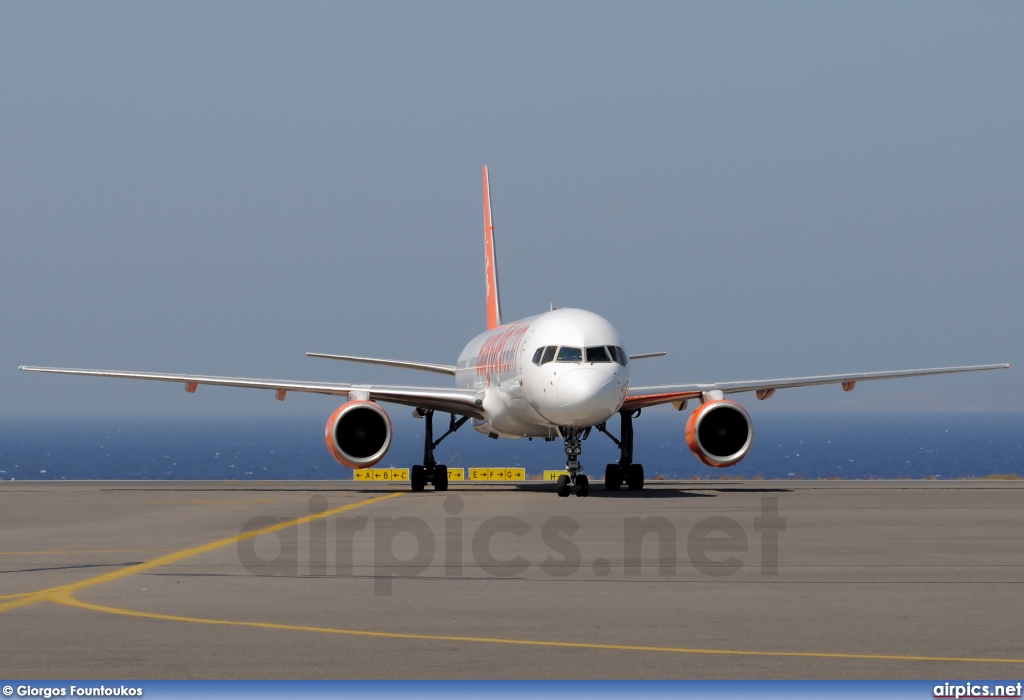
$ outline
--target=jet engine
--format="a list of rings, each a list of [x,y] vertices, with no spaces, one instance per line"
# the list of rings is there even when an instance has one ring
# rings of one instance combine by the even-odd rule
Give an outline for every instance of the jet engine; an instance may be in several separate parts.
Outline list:
[[[685,435],[687,443],[692,452],[705,464],[712,467],[728,467],[742,460],[750,450],[753,438],[753,428],[749,415],[741,405],[729,400],[717,400],[702,404],[692,412],[686,424]]]
[[[343,465],[353,469],[370,467],[378,463],[385,455],[392,441],[392,427],[387,413],[377,404],[369,401],[355,400],[342,405],[332,413],[326,424],[325,431],[326,444],[333,457]]]

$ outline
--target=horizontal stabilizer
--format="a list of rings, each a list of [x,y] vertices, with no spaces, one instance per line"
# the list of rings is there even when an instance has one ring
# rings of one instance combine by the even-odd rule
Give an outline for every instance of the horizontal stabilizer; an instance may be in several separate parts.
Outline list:
[[[629,360],[646,359],[646,358],[661,357],[668,354],[665,352],[652,352],[650,353],[644,353],[629,355]]]
[[[450,375],[454,375],[456,370],[454,366],[429,363],[385,359],[343,355],[307,352],[306,356],[346,361],[390,366]]]

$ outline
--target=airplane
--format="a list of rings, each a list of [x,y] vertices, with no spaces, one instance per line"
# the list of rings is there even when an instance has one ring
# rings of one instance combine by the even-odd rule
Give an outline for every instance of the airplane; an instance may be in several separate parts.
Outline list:
[[[764,401],[781,389],[832,384],[851,392],[858,382],[1010,368],[1009,364],[981,365],[757,380],[633,387],[630,383],[631,361],[666,355],[662,352],[627,354],[620,336],[610,322],[591,311],[563,307],[510,323],[504,322],[500,298],[487,166],[483,167],[483,197],[486,298],[486,330],[468,342],[453,365],[309,352],[307,356],[396,367],[454,377],[454,386],[403,386],[282,380],[141,372],[20,366],[23,371],[150,380],[182,383],[191,394],[201,385],[270,389],[281,402],[289,392],[328,394],[347,399],[329,416],[325,428],[326,447],[337,462],[353,470],[371,468],[383,459],[392,443],[392,423],[381,403],[411,406],[416,417],[425,419],[423,463],[410,467],[411,491],[423,491],[429,482],[437,492],[448,490],[448,467],[437,463],[433,453],[443,440],[471,420],[473,429],[492,438],[537,438],[563,441],[567,461],[554,489],[560,497],[589,495],[590,484],[580,461],[582,445],[594,429],[610,438],[619,450],[619,461],[605,466],[605,490],[642,490],[645,470],[634,459],[633,421],[644,408],[670,403],[681,412],[692,399],[699,402],[685,422],[685,439],[690,450],[707,466],[719,468],[735,465],[751,451],[754,427],[746,408],[726,396],[747,392]],[[436,440],[433,436],[433,413],[449,413],[449,429]],[[617,414],[621,425],[618,438],[607,429],[607,422]]]

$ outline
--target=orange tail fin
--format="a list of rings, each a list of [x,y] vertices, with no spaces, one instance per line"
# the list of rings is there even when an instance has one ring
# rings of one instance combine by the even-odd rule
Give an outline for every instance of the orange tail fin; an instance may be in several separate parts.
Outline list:
[[[488,330],[496,328],[502,325],[502,320],[495,250],[494,235],[491,212],[488,173],[487,167],[483,166],[483,190],[485,241],[485,266],[486,282],[487,326]]]

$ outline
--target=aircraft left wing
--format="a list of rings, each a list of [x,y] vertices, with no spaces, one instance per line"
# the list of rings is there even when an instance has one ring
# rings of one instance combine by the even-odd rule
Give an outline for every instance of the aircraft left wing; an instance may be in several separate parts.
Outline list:
[[[720,382],[715,383],[634,387],[630,388],[620,410],[635,409],[662,404],[680,402],[693,398],[700,398],[708,392],[720,392],[724,395],[745,392],[757,392],[758,398],[768,398],[778,389],[831,384],[840,384],[846,392],[852,390],[858,381],[866,381],[1003,369],[1010,368],[1009,364],[982,365],[935,368],[798,377],[766,380]]]
[[[32,372],[108,377],[160,381],[184,384],[187,391],[194,392],[199,385],[225,386],[274,390],[278,399],[283,401],[287,392],[312,393],[343,396],[353,393],[372,400],[483,418],[481,391],[468,389],[335,383],[232,377],[87,369],[80,369],[21,366],[20,370]]]

